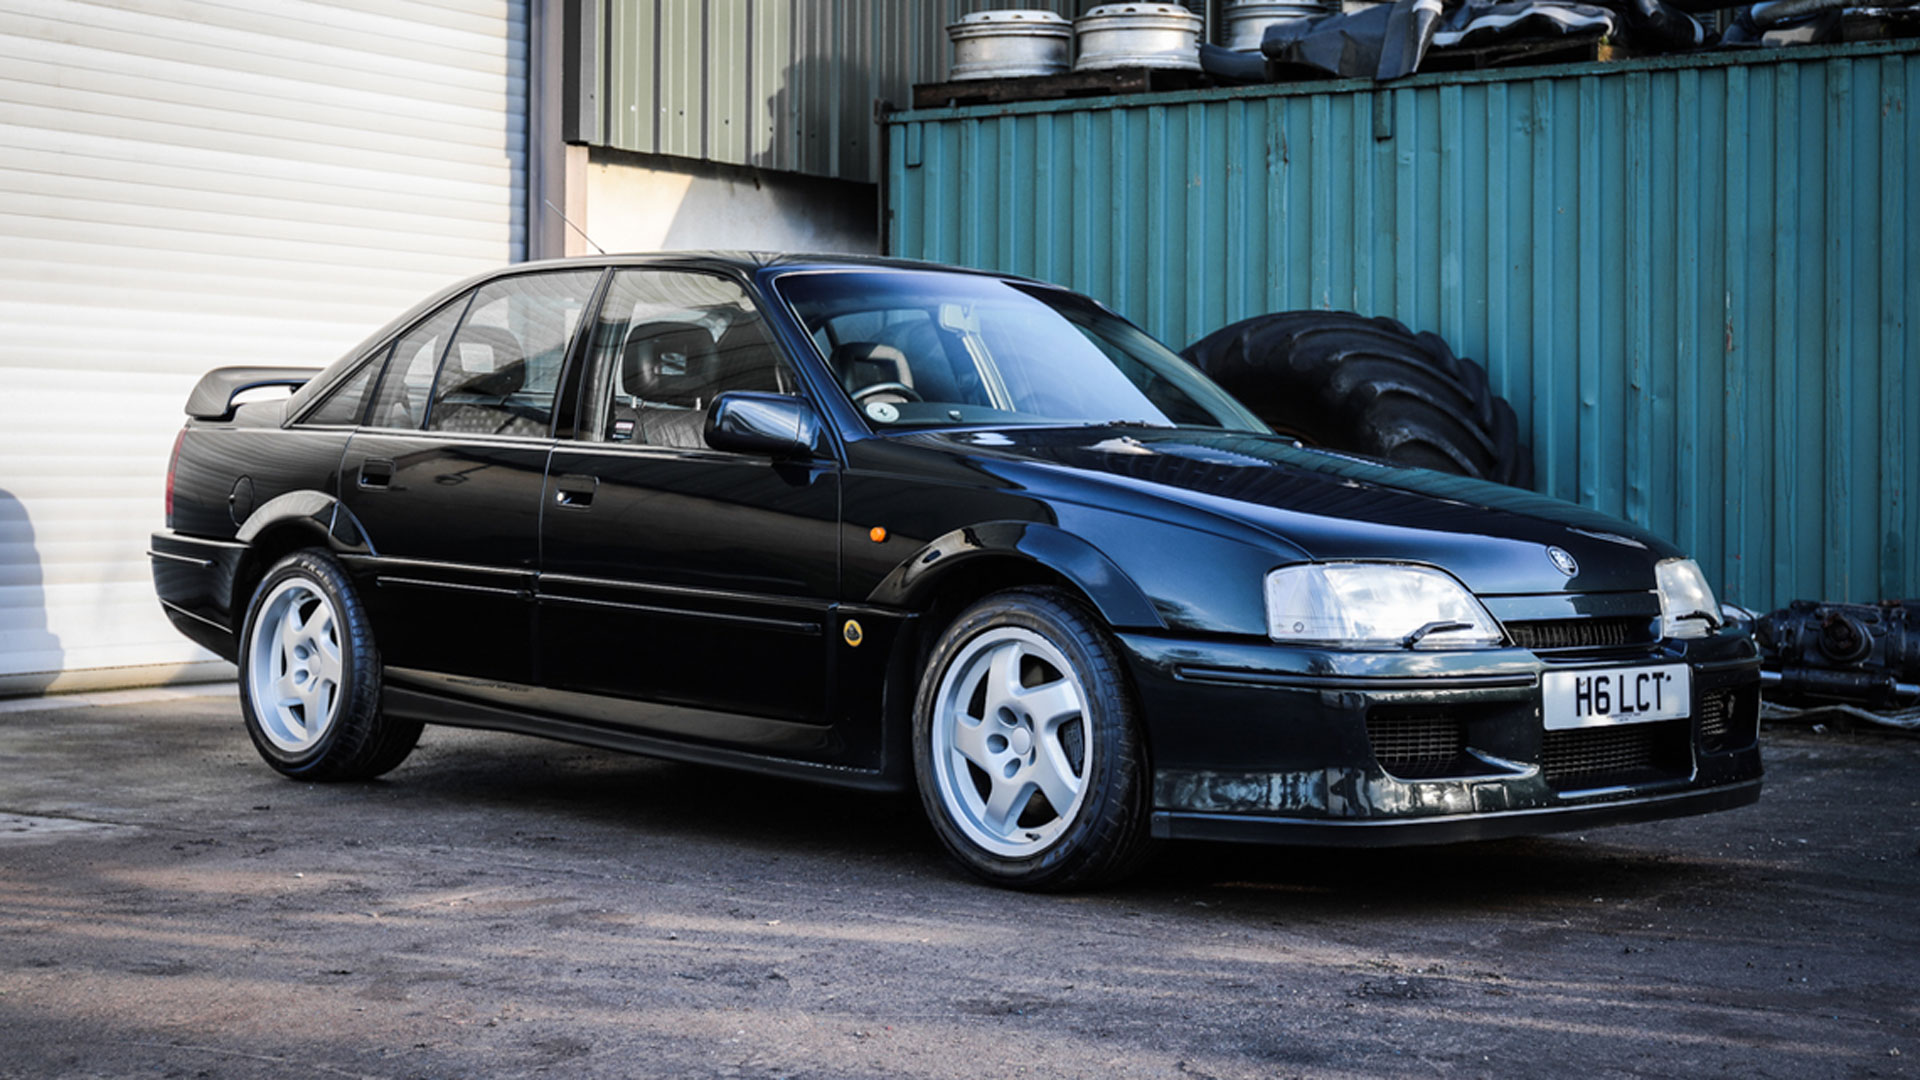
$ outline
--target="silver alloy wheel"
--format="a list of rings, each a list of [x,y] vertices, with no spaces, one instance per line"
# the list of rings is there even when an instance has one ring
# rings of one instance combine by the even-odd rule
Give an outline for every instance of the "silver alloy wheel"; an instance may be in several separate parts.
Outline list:
[[[338,707],[343,668],[339,626],[332,603],[310,580],[297,577],[280,582],[262,603],[257,614],[247,656],[248,687],[261,732],[277,749],[296,754],[311,750],[331,728]]]
[[[931,725],[931,764],[947,817],[975,844],[993,855],[1017,858],[1038,854],[1057,840],[1074,820],[1087,794],[1087,778],[1093,775],[1094,741],[1086,711],[1086,693],[1072,664],[1060,650],[1039,634],[1018,627],[996,626],[976,635],[945,669],[935,700]]]

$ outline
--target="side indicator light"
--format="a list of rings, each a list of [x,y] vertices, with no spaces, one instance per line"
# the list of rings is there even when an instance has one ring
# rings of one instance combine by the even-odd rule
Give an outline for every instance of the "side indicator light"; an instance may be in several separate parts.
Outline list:
[[[877,543],[883,543],[888,537],[888,533],[887,529],[881,526],[874,526],[869,531],[869,537],[872,542]]]

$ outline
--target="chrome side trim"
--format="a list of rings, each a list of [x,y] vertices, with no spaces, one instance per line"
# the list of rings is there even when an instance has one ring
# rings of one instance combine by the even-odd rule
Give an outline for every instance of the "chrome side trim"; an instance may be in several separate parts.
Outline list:
[[[162,559],[196,565],[206,569],[213,568],[216,564],[214,560],[175,554],[150,549],[147,553],[150,558]]]
[[[366,566],[372,568],[376,574],[385,569],[412,569],[424,571],[439,571],[481,576],[490,576],[502,578],[530,578],[534,572],[529,569],[504,568],[473,564],[390,556],[344,555],[341,560],[351,566]]]
[[[216,629],[224,633],[233,633],[231,628],[211,619],[188,610],[174,603],[164,600],[159,601],[167,609]]]
[[[547,584],[607,589],[669,597],[695,598],[805,609],[811,613],[821,611],[826,605],[822,602],[792,597],[688,586],[636,582],[560,573],[540,573],[537,578],[543,599],[575,599],[569,596],[549,594],[543,590]]]
[[[606,608],[756,627],[815,637],[822,632],[822,622],[788,620],[637,603],[541,593],[539,598],[542,603],[557,603]]]
[[[527,598],[529,594],[522,589],[428,580],[408,577],[377,575],[375,579],[377,584],[381,586],[396,585],[406,587],[414,587]]]

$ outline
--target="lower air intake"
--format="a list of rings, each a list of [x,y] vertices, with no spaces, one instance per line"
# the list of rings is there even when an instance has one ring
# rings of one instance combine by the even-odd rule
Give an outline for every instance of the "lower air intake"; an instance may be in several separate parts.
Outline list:
[[[1672,776],[1687,769],[1685,722],[1665,722],[1545,732],[1541,767],[1548,781],[1559,787],[1589,787],[1640,782]]]
[[[1463,727],[1460,721],[1441,717],[1371,713],[1367,721],[1367,728],[1374,755],[1382,768],[1391,775],[1405,779],[1427,778],[1444,775],[1454,770],[1464,750],[1465,741]]]

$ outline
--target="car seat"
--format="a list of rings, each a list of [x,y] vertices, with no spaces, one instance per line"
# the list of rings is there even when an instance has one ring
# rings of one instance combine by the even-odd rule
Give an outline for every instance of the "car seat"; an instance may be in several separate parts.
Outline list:
[[[650,322],[631,328],[622,349],[620,380],[623,400],[616,398],[616,421],[624,408],[637,422],[639,440],[652,445],[698,448],[705,447],[704,428],[708,408],[717,386],[717,355],[712,334],[696,324],[676,322]]]

